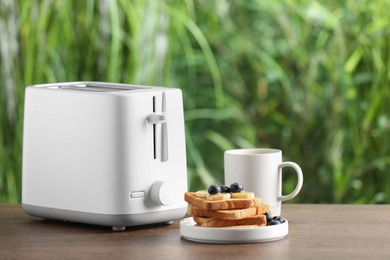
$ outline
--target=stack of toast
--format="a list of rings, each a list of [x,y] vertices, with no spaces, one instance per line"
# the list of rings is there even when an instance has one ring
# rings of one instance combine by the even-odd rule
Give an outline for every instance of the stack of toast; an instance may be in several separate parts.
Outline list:
[[[252,227],[267,226],[267,217],[265,214],[269,213],[269,206],[265,204],[261,204],[261,199],[253,197],[251,198],[229,198],[217,200],[210,200],[205,197],[196,196],[199,193],[193,192],[185,192],[185,201],[189,203],[188,210],[188,215],[191,215],[198,226],[207,227]]]

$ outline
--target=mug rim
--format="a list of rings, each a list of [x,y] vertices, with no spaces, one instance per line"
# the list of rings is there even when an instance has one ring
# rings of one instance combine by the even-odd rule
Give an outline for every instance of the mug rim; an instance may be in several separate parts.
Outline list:
[[[243,148],[241,149],[234,149],[225,151],[225,154],[232,155],[244,155],[248,156],[271,155],[283,152],[279,149],[271,148]]]

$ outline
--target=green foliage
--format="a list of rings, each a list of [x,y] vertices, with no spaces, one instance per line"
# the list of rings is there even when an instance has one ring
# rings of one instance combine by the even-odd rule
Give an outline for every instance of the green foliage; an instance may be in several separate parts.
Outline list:
[[[303,191],[294,201],[320,203],[389,203],[390,137],[390,17],[387,13],[390,7],[390,2],[385,0],[373,1],[317,1],[311,0],[289,1],[207,1],[203,0],[139,1],[118,0],[114,1],[32,1],[26,0],[0,1],[0,202],[20,202],[24,87],[31,84],[55,82],[87,80],[180,87],[183,91],[185,108],[188,172],[190,189],[194,190],[223,181],[223,151],[231,148],[252,147],[270,147],[282,149],[286,160],[293,160],[302,166],[305,179]],[[285,183],[286,193],[294,186],[295,180],[286,173]]]

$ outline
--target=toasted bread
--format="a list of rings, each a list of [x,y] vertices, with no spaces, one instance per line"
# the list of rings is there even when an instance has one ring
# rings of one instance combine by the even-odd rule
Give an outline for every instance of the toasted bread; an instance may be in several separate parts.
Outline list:
[[[264,215],[257,215],[246,218],[240,219],[233,219],[227,220],[228,219],[207,218],[197,216],[193,216],[194,221],[196,222],[198,226],[207,227],[222,227],[243,226],[248,226],[252,225],[261,226],[265,226],[267,225],[266,216]]]
[[[260,205],[261,201],[259,198],[247,199],[238,199],[234,198],[223,200],[217,200],[211,201],[204,198],[202,198],[196,197],[195,192],[186,192],[185,195],[185,201],[189,203],[189,204],[193,206],[201,209],[212,210],[223,210],[240,209],[256,207]]]
[[[191,204],[188,208],[188,212],[187,213],[192,216],[207,217],[209,217],[221,219],[238,219],[247,218],[251,216],[258,215],[262,215],[269,211],[269,206],[265,204],[262,204],[255,207],[248,208],[244,209],[222,210],[208,210],[195,207],[191,206]]]

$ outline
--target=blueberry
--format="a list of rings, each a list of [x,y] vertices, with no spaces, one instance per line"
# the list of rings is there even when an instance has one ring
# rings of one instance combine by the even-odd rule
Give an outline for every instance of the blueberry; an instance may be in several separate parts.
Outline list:
[[[208,189],[208,193],[211,194],[217,194],[221,192],[221,187],[216,185],[210,185]]]
[[[277,225],[282,223],[277,219],[273,219],[267,224],[270,225]]]
[[[222,193],[230,193],[230,188],[225,185],[221,185],[220,188]]]
[[[280,223],[284,223],[285,222],[285,218],[284,220],[281,216],[275,216],[271,219],[279,221]]]
[[[266,215],[266,219],[267,225],[272,219],[272,215],[270,211],[268,212],[267,212],[263,215]]]
[[[242,185],[237,183],[234,183],[230,185],[230,191],[233,193],[238,193],[243,191],[243,187]]]

